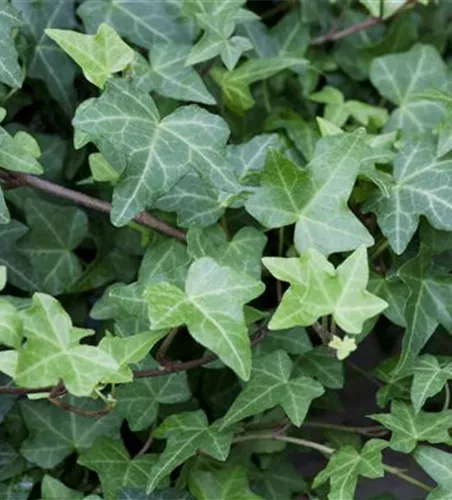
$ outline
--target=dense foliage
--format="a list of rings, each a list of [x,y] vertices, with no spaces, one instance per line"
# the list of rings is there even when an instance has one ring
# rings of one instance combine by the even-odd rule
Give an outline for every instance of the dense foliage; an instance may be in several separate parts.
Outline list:
[[[450,382],[452,371],[452,73],[450,69],[452,2],[427,0],[267,0],[0,0],[0,477],[1,499],[268,500],[377,498],[361,485],[385,476],[387,498],[451,499],[452,486]],[[358,380],[369,380],[372,405],[357,411],[347,390]],[[411,493],[392,496],[400,483],[409,485]]]

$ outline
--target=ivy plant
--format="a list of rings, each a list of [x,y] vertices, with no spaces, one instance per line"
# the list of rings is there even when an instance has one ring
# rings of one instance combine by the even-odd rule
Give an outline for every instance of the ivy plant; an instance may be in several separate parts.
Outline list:
[[[452,499],[452,412],[449,389],[452,378],[452,140],[451,1],[419,0],[0,0],[0,498],[7,500],[223,500],[361,499],[422,498],[440,500]]]

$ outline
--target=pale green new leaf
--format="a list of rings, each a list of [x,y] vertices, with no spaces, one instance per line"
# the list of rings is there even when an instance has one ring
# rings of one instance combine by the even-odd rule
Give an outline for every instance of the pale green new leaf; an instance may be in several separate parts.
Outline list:
[[[235,234],[230,242],[227,241],[225,233],[221,226],[214,226],[204,229],[193,227],[189,230],[187,235],[188,251],[193,259],[199,259],[203,257],[211,257],[219,264],[223,266],[227,266],[238,272],[243,272],[255,279],[259,280],[261,276],[261,258],[267,239],[261,232],[252,227],[245,227],[241,229]]]
[[[227,106],[232,110],[240,114],[254,106],[255,102],[249,86],[256,82],[267,79],[288,68],[299,68],[307,66],[307,62],[304,58],[289,56],[261,59],[252,59],[245,62],[235,69],[230,72],[220,68],[213,68],[210,72],[211,76],[218,84],[221,88],[224,101]]]
[[[246,202],[245,207],[258,221],[268,228],[282,227],[296,223],[294,239],[296,249],[300,252],[313,248],[325,254],[342,251],[353,250],[361,245],[371,246],[374,239],[352,213],[346,204],[354,185],[365,150],[364,135],[361,130],[351,134],[341,134],[323,138],[317,142],[314,157],[305,169],[299,168],[291,161],[275,151],[269,153],[266,166],[262,176],[262,185]]]
[[[199,410],[194,412],[183,412],[169,416],[153,433],[156,438],[168,440],[164,451],[159,456],[157,462],[151,469],[151,477],[147,488],[148,492],[154,491],[162,479],[171,473],[174,469],[194,455],[200,450],[217,460],[224,461],[228,456],[233,436],[233,432],[221,432],[215,423],[209,426],[207,419],[203,411]]]
[[[22,339],[22,320],[18,311],[14,305],[5,300],[0,299],[0,345],[11,347],[15,349],[19,349]],[[6,274],[5,279],[6,281]]]
[[[379,439],[370,439],[363,447],[360,452],[351,446],[345,446],[333,454],[328,463],[327,467],[318,474],[314,480],[313,487],[316,488],[329,480],[330,484],[329,500],[342,500],[355,498],[355,492],[359,476],[363,476],[369,478],[378,478],[384,476],[384,470],[382,460],[382,450],[387,447],[387,442]]]
[[[440,364],[435,356],[427,354],[418,358],[413,367],[413,381],[411,389],[411,400],[416,411],[420,411],[427,398],[431,397],[442,391],[448,380],[452,379],[452,362],[444,364]]]
[[[437,413],[425,412],[421,411],[417,413],[412,407],[400,401],[394,400],[391,406],[391,412],[387,414],[372,415],[371,418],[380,423],[392,432],[391,439],[389,445],[393,450],[405,453],[410,453],[416,446],[417,442],[426,441],[432,444],[443,443],[452,444],[451,438],[449,434],[449,430],[452,426],[452,410],[446,410]]]
[[[82,451],[78,459],[78,463],[96,472],[99,476],[103,489],[105,500],[116,500],[120,488],[125,487],[144,489],[152,477],[152,467],[156,461],[156,455],[151,454],[147,454],[131,459],[122,441],[103,436],[98,438],[90,448]]]
[[[292,326],[309,326],[323,316],[332,314],[334,321],[346,332],[354,334],[360,333],[366,320],[380,313],[387,307],[387,303],[366,290],[369,276],[367,257],[365,248],[361,246],[346,259],[341,265],[336,268],[320,253],[313,249],[301,254],[299,258],[265,257],[263,263],[277,279],[289,282],[291,286],[284,296],[269,325],[269,329],[277,329],[288,328]]]
[[[115,184],[118,179],[120,174],[105,158],[102,154],[98,153],[92,153],[88,159],[91,172],[93,179],[98,182],[107,182]]]
[[[251,354],[250,341],[242,307],[263,292],[264,285],[245,274],[241,274],[229,267],[222,267],[209,257],[204,257],[195,261],[190,267],[185,285],[185,292],[170,283],[160,283],[146,288],[145,296],[149,303],[149,315],[152,329],[169,328],[186,324],[191,335],[201,344],[218,355],[220,359],[244,380],[249,379],[251,368]]]
[[[98,418],[81,416],[59,409],[47,402],[35,401],[21,401],[20,407],[29,435],[22,445],[21,454],[28,460],[45,469],[52,469],[73,452],[91,448],[97,437],[102,436],[119,436],[119,430],[121,423],[120,417],[114,413]],[[69,397],[64,400],[70,404],[78,406],[86,410],[99,410],[103,406],[102,402],[84,399],[80,400]]]
[[[232,192],[238,191],[239,186],[232,171],[228,168],[224,156],[224,147],[229,135],[228,127],[222,119],[195,105],[181,107],[161,120],[153,99],[149,95],[139,92],[126,82],[112,81],[100,98],[88,100],[79,107],[74,120],[75,127],[86,134],[98,147],[107,160],[114,165],[121,158],[126,162],[126,168],[115,189],[113,200],[112,220],[115,225],[123,225],[165,193],[179,180],[192,169],[217,188]]]
[[[379,226],[390,242],[391,246],[397,254],[401,254],[406,248],[418,227],[420,215],[424,215],[433,227],[440,230],[452,230],[452,160],[447,158],[439,159],[436,153],[436,145],[434,140],[431,136],[427,135],[420,139],[406,139],[403,144],[403,148],[394,160],[393,181],[389,186],[389,196],[378,193],[368,201],[366,208],[376,213]]]
[[[439,123],[445,112],[445,107],[441,102],[419,99],[416,94],[421,91],[431,88],[440,89],[446,85],[447,79],[447,68],[434,46],[417,44],[407,52],[403,53],[385,55],[374,60],[370,70],[370,79],[381,95],[388,99],[399,107],[391,115],[385,129],[390,130],[399,129],[421,133],[430,131],[433,127]]]
[[[45,34],[57,43],[81,68],[87,80],[99,87],[103,88],[107,79],[113,74],[123,70],[134,61],[134,53],[132,49],[122,41],[113,28],[106,24],[101,24],[96,35],[88,35],[68,30],[50,29],[45,29]]]
[[[23,29],[27,38],[31,45],[29,58],[27,66],[27,77],[44,81],[51,95],[59,104],[67,116],[72,116],[74,110],[75,90],[73,82],[78,70],[77,66],[65,52],[44,33],[46,28],[72,29],[76,27],[76,20],[74,14],[74,0],[60,0],[32,2],[28,0],[12,0],[13,5],[19,10],[24,21]]]
[[[165,377],[136,378],[132,383],[119,386],[116,391],[116,395],[117,403],[116,410],[122,417],[126,418],[131,429],[136,432],[150,427],[155,421],[157,417],[159,408],[161,404],[173,404],[187,401],[191,396],[186,373],[176,373]],[[139,363],[135,368],[142,369],[158,369],[157,363],[153,360],[149,360],[144,362]]]
[[[73,327],[69,316],[56,299],[48,295],[37,293],[33,297],[33,302],[31,307],[22,313],[23,323],[23,334],[28,341],[18,351],[17,371],[14,378],[16,383],[25,387],[44,387],[57,384],[59,380],[63,381],[68,391],[77,396],[89,396],[95,387],[100,381],[119,368],[118,363],[106,352],[96,347],[88,345],[80,345],[80,340],[94,332]]]
[[[22,87],[24,76],[18,61],[18,54],[15,45],[13,31],[21,26],[21,21],[16,10],[5,0],[0,0],[0,82],[14,88]]]
[[[50,294],[57,295],[69,290],[82,273],[81,263],[73,252],[87,235],[88,231],[88,220],[86,214],[76,207],[65,207],[51,204],[31,197],[25,203],[25,210],[27,222],[31,229],[19,242],[20,252],[26,256],[35,268],[41,284],[40,290]]]
[[[418,464],[438,483],[439,487],[432,491],[426,500],[450,500],[452,489],[452,454],[446,452],[437,448],[425,446],[419,446],[414,453],[414,457]]]
[[[41,154],[39,146],[36,140],[30,135],[22,131],[17,132],[14,136],[10,135],[6,130],[0,127],[0,167],[10,171],[34,174],[39,174],[43,173],[43,168],[37,160]]]
[[[321,384],[309,377],[302,376],[291,377],[293,363],[286,352],[278,350],[266,356],[256,359],[253,364],[250,380],[229,409],[222,421],[220,429],[225,429],[247,417],[261,413],[276,406],[280,405],[293,423],[299,427],[303,422],[313,399],[319,397],[325,392]]]
[[[82,492],[71,489],[66,486],[61,482],[50,475],[46,474],[42,480],[41,489],[41,500],[81,500],[84,496]]]

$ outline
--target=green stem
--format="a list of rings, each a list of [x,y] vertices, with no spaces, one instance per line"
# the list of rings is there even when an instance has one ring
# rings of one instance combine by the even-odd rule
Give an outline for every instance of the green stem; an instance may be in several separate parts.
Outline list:
[[[262,85],[263,96],[264,104],[266,111],[269,115],[271,113],[272,109],[269,93],[267,80],[263,80]]]
[[[378,242],[374,250],[370,253],[369,258],[370,261],[375,261],[377,257],[379,257],[389,246],[389,242],[388,240],[383,238],[383,239]]]
[[[444,387],[445,393],[445,397],[443,407],[443,411],[447,410],[449,408],[450,404],[450,395],[451,397],[449,385],[447,381]]]
[[[387,433],[387,430],[381,426],[365,426],[361,427],[357,426],[349,426],[336,424],[332,424],[320,422],[304,422],[303,425],[305,427],[342,431],[343,432],[360,434],[365,436],[374,435],[377,433]]]

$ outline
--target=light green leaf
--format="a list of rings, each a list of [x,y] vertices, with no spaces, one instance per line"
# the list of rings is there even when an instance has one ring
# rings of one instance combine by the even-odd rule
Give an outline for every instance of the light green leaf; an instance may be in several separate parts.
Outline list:
[[[377,17],[387,18],[391,16],[406,3],[406,0],[384,0],[377,2],[370,0],[359,0],[368,10],[372,16]]]
[[[161,95],[178,100],[198,102],[211,105],[216,103],[215,99],[207,89],[201,78],[193,68],[184,65],[192,46],[173,43],[161,43],[152,45],[149,55],[151,66],[141,79],[140,85],[139,89],[148,92],[154,90]]]
[[[356,340],[348,336],[346,336],[343,338],[337,336],[333,336],[333,339],[328,343],[328,347],[335,349],[337,358],[341,361],[345,359],[353,352],[357,349]]]
[[[12,4],[19,10],[24,21],[23,30],[31,46],[31,53],[27,68],[27,76],[44,81],[51,95],[59,104],[66,115],[72,117],[74,109],[75,97],[75,90],[73,82],[78,69],[74,62],[45,33],[45,29],[50,28],[71,29],[75,28],[77,24],[74,14],[74,0],[60,0],[32,2],[28,0],[12,0]]]
[[[148,49],[152,47],[154,43],[176,41],[189,42],[191,37],[190,33],[178,18],[178,13],[173,11],[168,2],[158,1],[116,0],[87,0],[78,8],[77,13],[83,21],[87,31],[92,33],[96,31],[101,24],[105,22],[111,25],[119,34],[137,45]]]
[[[119,436],[119,431],[121,420],[118,415],[112,413],[101,418],[85,417],[59,409],[47,402],[35,401],[21,401],[20,408],[27,428],[30,434],[22,444],[21,453],[26,459],[46,469],[52,469],[73,452],[91,448],[97,437],[102,436]],[[84,399],[80,400],[69,397],[64,400],[70,404],[74,404],[87,410],[102,409],[103,402]]]
[[[167,440],[166,448],[159,456],[157,462],[151,469],[151,478],[147,487],[148,493],[154,490],[163,478],[170,474],[174,469],[194,455],[200,450],[217,460],[225,461],[228,455],[233,436],[233,432],[220,432],[217,424],[209,425],[204,412],[200,410],[195,412],[184,412],[172,415],[166,419],[153,433],[156,438]]]
[[[226,236],[221,226],[215,226],[205,229],[201,229],[193,226],[188,232],[187,236],[188,250],[193,259],[199,259],[203,257],[211,257],[219,264],[223,266],[227,266],[238,272],[245,273],[258,281],[261,276],[261,258],[267,239],[261,232],[252,227],[245,227],[239,230],[234,236],[230,242],[227,241]]]
[[[224,102],[230,109],[240,114],[254,106],[255,102],[250,90],[250,85],[254,83],[268,78],[288,68],[301,68],[307,66],[307,61],[299,57],[284,56],[280,57],[248,60],[232,71],[226,71],[218,67],[211,70],[210,74],[221,88]]]
[[[90,168],[93,179],[98,182],[108,182],[114,184],[118,179],[121,172],[118,172],[105,158],[102,154],[98,153],[92,153],[88,159]]]
[[[321,384],[309,377],[302,376],[294,378],[291,375],[293,363],[285,351],[278,350],[264,357],[259,358],[254,361],[250,380],[229,409],[222,421],[220,429],[225,429],[247,417],[258,414],[276,406],[280,404],[292,422],[299,427],[303,423],[312,400],[322,395],[324,390]]]
[[[0,291],[4,289],[2,288],[5,288],[7,281],[7,268],[4,266],[0,266]]]
[[[438,144],[436,153],[438,158],[440,158],[444,156],[452,150],[452,111],[448,110],[447,114],[440,124],[438,128]]]
[[[18,357],[17,370],[15,378],[16,383],[25,387],[43,387],[57,384],[61,378],[68,391],[77,396],[88,396],[100,381],[119,368],[118,364],[110,355],[98,348],[87,345],[80,345],[80,340],[93,332],[89,330],[84,330],[73,327],[69,316],[60,305],[58,301],[48,295],[36,293],[33,297],[33,302],[31,307],[22,313],[24,325],[23,334],[28,341],[18,351]]]
[[[0,189],[0,224],[8,224],[10,221],[10,214],[4,198],[3,192],[1,188]]]
[[[269,153],[266,166],[262,176],[262,185],[246,202],[245,207],[253,216],[267,228],[283,227],[295,223],[295,247],[300,253],[312,247],[325,254],[342,251],[353,250],[363,244],[369,247],[373,242],[373,238],[347,207],[347,203],[358,173],[365,146],[362,131],[358,131],[352,134],[342,134],[323,138],[317,142],[314,157],[305,169],[298,168],[294,163],[275,151]]]
[[[448,380],[452,379],[452,362],[444,364],[440,364],[435,356],[427,354],[418,358],[413,367],[413,381],[411,389],[411,399],[414,408],[418,413],[428,398],[433,396],[442,391]]]
[[[50,29],[45,29],[45,34],[57,43],[81,68],[87,80],[99,87],[103,88],[107,79],[113,74],[123,70],[134,60],[134,53],[132,49],[122,41],[113,28],[106,24],[101,24],[96,35],[88,35],[68,30]]]
[[[147,287],[145,296],[149,303],[149,315],[152,329],[169,328],[186,324],[190,333],[199,343],[212,351],[244,380],[249,379],[251,367],[251,354],[250,341],[243,313],[243,305],[260,295],[264,289],[264,285],[245,274],[241,274],[229,267],[222,267],[209,257],[204,257],[195,261],[190,267],[185,285],[185,292],[167,282]]]
[[[155,421],[157,417],[160,404],[173,404],[187,401],[191,396],[186,373],[176,373],[165,377],[156,377],[136,379],[130,384],[119,386],[116,391],[116,395],[117,403],[116,410],[122,417],[126,418],[131,429],[136,432],[150,427]],[[159,366],[151,359],[150,361],[140,363],[136,368],[143,369],[155,369]]]
[[[380,423],[392,432],[391,439],[389,445],[393,450],[405,453],[410,453],[416,446],[417,442],[426,441],[432,444],[442,443],[451,444],[451,439],[449,434],[449,430],[452,426],[452,410],[446,410],[438,413],[424,412],[423,411],[416,413],[413,407],[399,401],[393,401],[391,407],[391,413],[374,415],[370,417]]]
[[[188,485],[190,492],[194,495],[197,500],[211,500],[215,497],[215,500],[261,500],[263,498],[250,491],[247,470],[243,467],[238,465],[215,469],[211,468],[194,467],[190,472],[188,478]]]
[[[113,166],[118,157],[126,159],[127,167],[115,189],[113,200],[112,220],[115,225],[123,225],[165,193],[188,172],[193,169],[217,188],[232,192],[237,191],[239,187],[234,175],[227,167],[224,156],[224,146],[229,135],[228,127],[222,119],[194,105],[181,107],[161,120],[153,100],[149,95],[138,92],[125,82],[113,81],[101,97],[87,101],[79,107],[74,120],[75,127],[86,134],[99,147],[100,151]]]
[[[414,451],[414,457],[417,463],[438,483],[439,487],[432,491],[432,493],[428,496],[428,500],[449,500],[452,489],[452,455],[442,450],[433,447],[421,446]]]
[[[20,250],[30,261],[35,268],[41,282],[41,289],[50,294],[57,295],[69,290],[82,273],[80,262],[73,252],[87,235],[88,231],[88,220],[86,214],[78,208],[57,206],[37,199],[28,199],[25,204],[26,219],[30,227],[30,231],[19,243]]]
[[[345,332],[357,334],[361,332],[364,321],[382,312],[387,306],[385,301],[366,291],[369,275],[367,257],[365,248],[361,246],[352,254],[336,269],[322,254],[312,249],[305,252],[298,258],[288,258],[268,257],[263,259],[263,263],[277,279],[289,282],[291,286],[284,296],[269,325],[270,329],[288,328],[292,326],[309,326],[322,316],[332,314],[334,320]]]
[[[452,329],[452,314],[448,305],[452,299],[452,279],[450,275],[435,269],[432,259],[432,252],[429,248],[422,244],[418,254],[413,258],[407,261],[398,271],[398,276],[405,282],[408,287],[410,294],[406,303],[404,313],[407,329],[403,338],[402,351],[397,368],[399,372],[409,367],[434,332],[439,323],[443,325],[448,329]]]
[[[83,450],[78,459],[78,463],[96,472],[99,476],[103,488],[105,500],[113,500],[117,499],[118,492],[121,487],[131,487],[140,489],[144,489],[153,476],[151,475],[152,467],[156,461],[156,456],[151,454],[147,454],[131,459],[122,441],[103,436],[97,439],[89,449]]]
[[[369,478],[378,478],[384,476],[384,472],[382,460],[382,451],[387,445],[386,441],[375,439],[370,439],[359,452],[351,446],[347,446],[334,453],[330,459],[326,468],[317,475],[314,480],[313,487],[317,488],[329,480],[330,484],[329,500],[342,500],[355,498],[355,492],[359,476],[363,476]]]
[[[41,496],[42,500],[81,500],[84,496],[82,492],[71,489],[66,486],[61,482],[50,475],[46,474],[42,480],[41,489]]]
[[[24,76],[18,61],[18,54],[15,46],[14,37],[14,31],[21,26],[21,21],[16,10],[5,0],[1,0],[0,5],[0,82],[14,88],[22,87]]]
[[[18,311],[14,305],[0,298],[0,344],[17,349],[19,348],[22,340],[22,320]]]
[[[393,181],[389,186],[389,196],[378,193],[367,202],[366,209],[376,212],[379,225],[383,233],[388,239],[392,247],[397,254],[401,254],[406,248],[418,227],[420,215],[424,215],[434,228],[442,230],[452,230],[452,176],[451,172],[452,164],[452,159],[438,159],[436,155],[436,146],[432,137],[428,135],[420,139],[405,139],[403,148],[394,160]]]
[[[28,173],[33,174],[39,174],[43,173],[43,169],[37,159],[40,155],[40,149],[38,144],[35,139],[25,132],[17,132],[14,138],[0,126],[0,167],[11,171]]]
[[[407,52],[382,56],[373,61],[370,72],[370,79],[381,95],[388,99],[399,107],[391,115],[385,129],[390,130],[399,129],[421,133],[430,131],[444,116],[445,108],[443,104],[437,101],[423,100],[417,98],[416,94],[421,91],[432,87],[440,90],[447,83],[447,68],[436,49],[431,46],[418,44]]]

